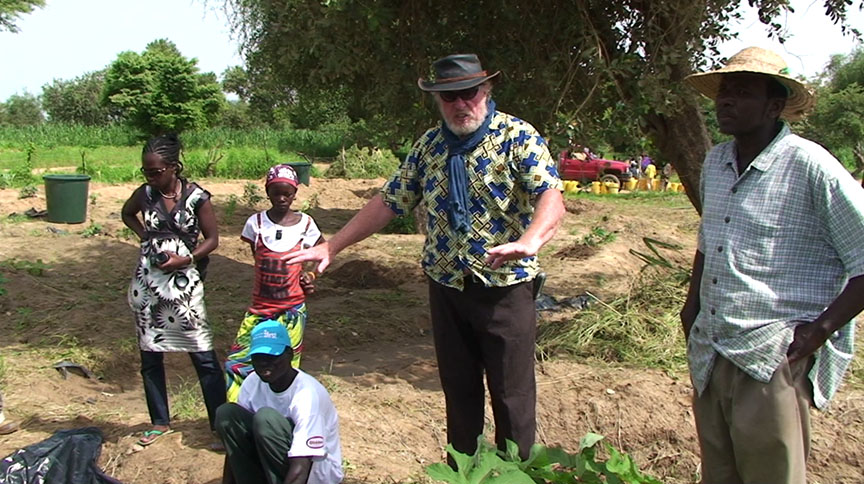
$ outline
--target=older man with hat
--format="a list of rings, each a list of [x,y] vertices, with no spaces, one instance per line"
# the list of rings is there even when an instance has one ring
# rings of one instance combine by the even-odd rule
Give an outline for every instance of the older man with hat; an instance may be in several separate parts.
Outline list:
[[[491,398],[498,447],[505,448],[507,439],[517,442],[521,456],[527,457],[535,437],[536,392],[534,370],[536,320],[531,283],[539,273],[537,252],[554,235],[564,211],[560,178],[544,139],[528,122],[497,110],[491,96],[492,80],[500,74],[486,72],[475,54],[454,54],[433,62],[434,79],[418,79],[419,89],[432,94],[443,121],[422,134],[398,170],[372,200],[328,242],[300,253],[289,262],[319,260],[318,271],[323,271],[338,252],[384,227],[391,218],[408,213],[422,201],[428,218],[428,233],[420,262],[428,279],[431,318],[440,378],[446,400],[448,441],[460,452],[473,454],[484,426],[485,395],[483,377],[485,372]]]
[[[810,447],[809,406],[824,409],[836,391],[853,355],[854,323],[849,323],[864,307],[864,192],[844,167],[824,147],[793,134],[785,122],[800,119],[813,104],[811,92],[790,74],[783,58],[772,52],[752,46],[731,57],[723,69],[689,76],[685,81],[715,102],[719,130],[735,139],[712,148],[704,161],[701,187],[703,212],[690,289],[681,313],[694,392],[693,407],[701,451],[703,484],[806,484],[806,462]]]

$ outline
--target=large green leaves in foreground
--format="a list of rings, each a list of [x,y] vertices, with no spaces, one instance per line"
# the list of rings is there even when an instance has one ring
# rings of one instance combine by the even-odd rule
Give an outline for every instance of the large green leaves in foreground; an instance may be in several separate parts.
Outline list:
[[[517,484],[552,483],[663,484],[656,479],[642,473],[632,459],[609,444],[604,444],[609,457],[605,460],[597,458],[597,445],[603,440],[603,436],[589,432],[580,441],[579,452],[571,454],[559,447],[546,447],[536,443],[532,448],[528,459],[523,461],[519,458],[517,445],[508,440],[506,453],[499,451],[480,436],[478,440],[478,448],[473,456],[462,454],[448,445],[447,450],[456,464],[457,471],[443,463],[432,464],[426,468],[427,474],[433,479],[451,484]]]

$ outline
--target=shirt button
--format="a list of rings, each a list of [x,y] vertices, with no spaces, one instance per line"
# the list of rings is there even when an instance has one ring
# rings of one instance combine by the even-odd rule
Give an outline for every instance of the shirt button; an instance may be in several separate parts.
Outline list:
[[[712,337],[712,341],[715,343],[719,343],[719,338],[715,336],[716,337]]]
[[[734,187],[731,189],[732,193],[737,193],[737,187]]]
[[[717,284],[718,280],[717,278],[713,278],[712,281],[713,284]]]
[[[718,246],[717,249],[718,252],[722,252],[723,251],[723,247],[722,246]]]
[[[731,219],[729,216],[726,216],[724,220],[725,223],[729,223]]]
[[[716,309],[712,308],[710,311],[711,315],[715,315],[716,313]]]

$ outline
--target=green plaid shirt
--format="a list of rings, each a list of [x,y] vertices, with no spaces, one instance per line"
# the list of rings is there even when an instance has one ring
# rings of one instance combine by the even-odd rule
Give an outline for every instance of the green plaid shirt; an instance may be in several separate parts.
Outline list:
[[[421,200],[425,203],[428,233],[423,251],[422,266],[428,276],[441,284],[462,290],[466,273],[473,273],[488,286],[506,286],[532,280],[539,271],[537,257],[531,257],[507,262],[495,271],[485,264],[486,251],[492,247],[516,240],[525,232],[533,217],[533,203],[538,195],[548,189],[562,190],[562,182],[544,139],[528,122],[496,110],[491,120],[488,134],[465,158],[468,177],[468,207],[471,217],[471,231],[461,233],[450,228],[447,211],[449,188],[446,165],[448,150],[439,125],[429,130],[417,140],[398,170],[382,188],[383,201],[398,215],[410,212]]]
[[[777,136],[740,176],[737,172],[735,141],[718,145],[709,152],[704,163],[702,181],[703,213],[699,236],[699,249],[705,257],[701,289],[701,309],[692,328],[688,344],[688,358],[693,384],[699,395],[706,389],[717,354],[726,358],[758,381],[767,382],[782,362],[793,339],[795,326],[814,321],[840,293],[849,279],[864,274],[864,191],[837,160],[819,145],[793,134],[785,125]],[[817,353],[815,363],[809,375],[814,387],[814,404],[823,410],[836,391],[853,354],[854,322],[838,330]]]

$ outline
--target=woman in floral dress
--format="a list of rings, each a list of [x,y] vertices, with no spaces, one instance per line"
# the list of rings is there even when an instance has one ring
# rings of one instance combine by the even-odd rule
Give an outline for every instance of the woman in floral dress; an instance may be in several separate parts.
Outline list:
[[[163,352],[185,352],[189,354],[198,375],[212,431],[217,407],[226,401],[225,383],[220,363],[214,350],[204,302],[204,274],[208,254],[218,246],[218,229],[209,193],[196,184],[181,177],[183,167],[179,157],[181,146],[177,135],[163,135],[149,140],[143,150],[141,171],[148,181],[136,189],[122,208],[123,222],[140,237],[141,243],[137,266],[129,288],[128,299],[135,316],[142,366],[141,370],[152,426],[137,442],[142,445],[148,445],[171,431],[163,357]],[[198,244],[199,232],[204,239]]]

